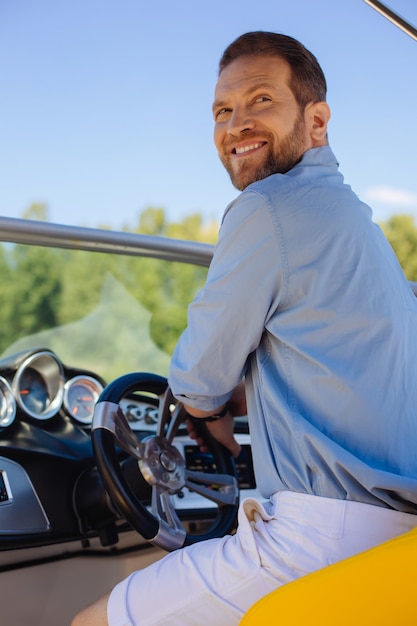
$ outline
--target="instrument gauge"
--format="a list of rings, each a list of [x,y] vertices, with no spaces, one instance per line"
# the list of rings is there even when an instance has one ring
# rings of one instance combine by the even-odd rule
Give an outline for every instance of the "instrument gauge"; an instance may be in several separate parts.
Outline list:
[[[80,375],[73,378],[66,382],[64,389],[64,407],[68,414],[76,421],[89,426],[92,422],[95,405],[100,395],[103,390],[103,386],[95,379],[89,376],[84,376]]]
[[[12,389],[6,379],[0,376],[0,427],[6,427],[12,424],[15,418],[16,412],[16,404]]]
[[[24,359],[17,370],[13,380],[12,386],[19,408],[33,419],[46,420],[56,415],[62,404],[64,380],[62,363],[51,351],[38,351]]]
[[[132,430],[139,431],[144,430],[155,431],[156,425],[158,421],[159,411],[157,407],[148,400],[145,396],[137,397],[130,395],[131,396],[122,399],[119,404],[127,419]]]

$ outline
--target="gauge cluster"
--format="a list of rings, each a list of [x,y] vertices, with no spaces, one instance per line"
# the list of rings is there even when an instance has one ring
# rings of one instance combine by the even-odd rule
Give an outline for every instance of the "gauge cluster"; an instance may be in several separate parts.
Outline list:
[[[16,419],[28,419],[32,421],[47,422],[59,415],[66,417],[80,426],[87,427],[91,425],[93,417],[94,407],[105,385],[104,381],[92,372],[82,371],[66,366],[52,351],[44,349],[21,352],[7,357],[0,360],[0,429],[11,426]]]
[[[158,419],[158,409],[152,396],[148,398],[142,394],[133,394],[128,397],[121,400],[119,404],[124,413],[132,430],[139,431],[149,431],[154,433]]]
[[[88,429],[92,423],[95,405],[106,383],[95,373],[69,367],[63,364],[54,352],[46,349],[28,351],[17,353],[0,360],[0,431],[10,426],[17,420],[28,419],[33,423],[52,423],[58,415],[70,420],[75,425]],[[133,430],[154,432],[158,417],[156,397],[139,394],[132,394],[121,400],[120,404]]]

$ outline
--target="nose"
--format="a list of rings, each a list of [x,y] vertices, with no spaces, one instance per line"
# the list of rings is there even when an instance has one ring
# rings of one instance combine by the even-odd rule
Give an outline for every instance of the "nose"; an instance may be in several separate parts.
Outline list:
[[[227,131],[229,135],[237,136],[241,133],[247,130],[252,130],[255,126],[255,122],[254,118],[250,115],[248,109],[241,107],[235,107],[230,116]]]

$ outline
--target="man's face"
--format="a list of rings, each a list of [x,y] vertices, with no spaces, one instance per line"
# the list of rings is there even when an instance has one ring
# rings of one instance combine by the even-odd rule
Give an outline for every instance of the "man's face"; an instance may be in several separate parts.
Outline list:
[[[274,173],[286,173],[299,161],[306,150],[312,147],[303,115],[289,86],[290,68],[287,62],[279,57],[255,57],[245,56],[237,59],[231,63],[222,71],[216,86],[213,110],[215,122],[214,139],[220,158],[236,188],[242,190],[255,181],[260,180]]]

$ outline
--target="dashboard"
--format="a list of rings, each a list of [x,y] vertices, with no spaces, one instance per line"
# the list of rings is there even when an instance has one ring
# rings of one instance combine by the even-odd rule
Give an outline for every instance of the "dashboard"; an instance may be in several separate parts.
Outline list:
[[[49,552],[60,553],[92,549],[112,549],[119,544],[126,544],[125,535],[132,530],[115,509],[104,488],[96,466],[91,439],[91,428],[95,405],[107,383],[93,371],[73,368],[63,363],[55,353],[48,349],[21,351],[0,360],[0,569],[29,556],[28,549],[49,547]],[[158,397],[141,392],[128,394],[119,404],[132,429],[140,440],[155,434],[158,417]],[[175,508],[188,531],[210,522],[216,507],[214,503],[185,487],[173,496]],[[243,448],[235,464],[241,495],[258,497],[253,469],[246,416],[236,419],[236,435]],[[185,460],[186,467],[192,471],[212,473],[215,469],[212,455],[201,451],[182,428],[175,440],[175,445]],[[120,463],[142,502],[149,507],[151,488],[141,476],[136,462],[120,449]],[[136,546],[142,540],[135,532],[131,544]]]

